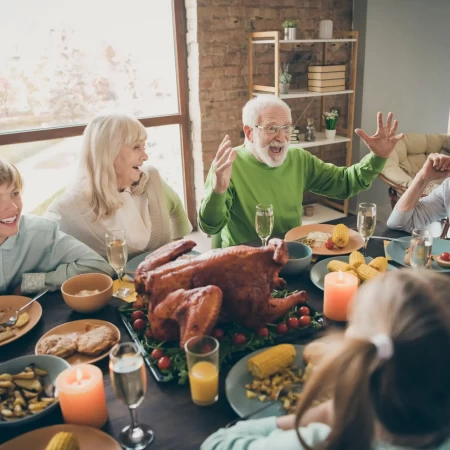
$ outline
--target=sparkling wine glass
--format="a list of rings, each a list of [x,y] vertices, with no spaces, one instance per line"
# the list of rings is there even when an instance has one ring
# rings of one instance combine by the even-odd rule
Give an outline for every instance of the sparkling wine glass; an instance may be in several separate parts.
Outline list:
[[[127,264],[128,254],[126,242],[125,235],[124,231],[120,230],[115,230],[109,232],[105,234],[107,255],[109,263],[115,271],[119,279],[119,284],[122,285],[123,272],[126,265]]]
[[[143,402],[147,388],[147,383],[145,366],[144,361],[136,344],[130,342],[117,344],[111,349],[110,354],[109,368],[113,387],[116,394],[119,399],[128,406],[130,413],[132,423],[124,428],[121,432],[119,438],[119,442],[124,449],[135,450],[140,450],[145,448],[153,442],[154,438],[154,432],[150,427],[144,424],[138,424],[136,408]]]
[[[267,246],[267,242],[273,231],[274,221],[273,206],[270,204],[258,204],[256,207],[255,225],[256,231],[262,242],[262,247]]]
[[[363,255],[366,256],[367,247],[369,239],[374,233],[376,225],[376,204],[372,203],[360,203],[358,208],[357,223],[357,229],[358,231],[364,239]]]
[[[414,229],[412,233],[409,250],[410,250],[410,263],[411,267],[416,268],[425,268],[428,264],[431,258],[432,250],[432,241],[433,239],[429,230]]]

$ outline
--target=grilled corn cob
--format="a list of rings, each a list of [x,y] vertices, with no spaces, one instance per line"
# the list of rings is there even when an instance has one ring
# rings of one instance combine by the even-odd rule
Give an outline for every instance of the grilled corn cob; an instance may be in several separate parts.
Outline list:
[[[351,265],[343,261],[337,260],[333,260],[328,263],[327,268],[328,270],[332,272],[336,272],[341,271],[346,272],[353,269]]]
[[[356,277],[358,281],[358,286],[360,283],[360,279],[357,273],[353,270],[348,270],[350,271],[345,272],[353,275]]]
[[[262,352],[254,356],[248,360],[248,369],[254,377],[261,378],[267,377],[289,366],[294,360],[296,355],[296,351],[294,346],[290,344],[280,344]]]
[[[76,438],[72,433],[68,432],[60,432],[53,436],[53,437],[50,441],[45,450],[79,450],[79,446],[78,442]]]
[[[355,268],[355,269],[359,267],[361,264],[365,264],[365,260],[363,255],[359,252],[355,250],[355,251],[352,252],[349,257],[349,264]]]
[[[356,270],[357,273],[361,281],[362,282],[367,281],[380,274],[378,271],[372,267],[371,267],[366,264],[361,264]]]
[[[378,257],[374,259],[368,264],[371,268],[372,267],[378,271],[379,272],[384,272],[386,271],[388,266],[388,262],[386,258],[384,257]]]
[[[332,240],[335,245],[340,248],[344,247],[348,244],[349,240],[349,232],[348,227],[343,224],[339,224],[334,227],[332,235]]]

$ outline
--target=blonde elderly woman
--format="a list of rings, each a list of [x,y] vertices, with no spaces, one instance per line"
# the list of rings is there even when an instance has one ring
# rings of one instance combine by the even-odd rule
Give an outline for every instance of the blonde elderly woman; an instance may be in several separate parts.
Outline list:
[[[74,185],[69,188],[49,206],[47,217],[57,221],[63,231],[75,237],[89,246],[102,256],[106,258],[105,235],[109,230],[124,230],[130,259],[144,252],[152,251],[173,240],[181,238],[190,232],[192,228],[178,195],[162,178],[155,167],[143,164],[148,158],[145,149],[147,134],[143,125],[136,118],[119,114],[109,114],[94,118],[85,129],[80,162]]]

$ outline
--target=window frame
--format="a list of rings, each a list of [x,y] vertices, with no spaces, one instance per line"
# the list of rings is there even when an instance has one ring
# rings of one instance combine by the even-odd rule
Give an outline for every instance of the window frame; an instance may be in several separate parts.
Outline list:
[[[161,116],[147,117],[138,117],[139,121],[147,128],[169,125],[180,125],[182,162],[184,181],[185,201],[188,217],[195,230],[197,226],[197,218],[194,193],[193,172],[189,133],[190,119],[189,121],[187,75],[186,34],[186,20],[183,0],[172,0],[175,47],[175,53],[177,76],[178,102],[179,113]],[[8,132],[0,132],[0,146],[14,144],[81,136],[88,124],[84,123],[79,125],[52,127],[34,130],[24,130]]]

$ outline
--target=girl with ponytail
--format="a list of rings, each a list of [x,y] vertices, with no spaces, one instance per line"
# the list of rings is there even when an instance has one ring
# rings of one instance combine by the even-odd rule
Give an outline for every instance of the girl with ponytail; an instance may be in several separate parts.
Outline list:
[[[220,429],[203,443],[201,450],[406,450],[414,449],[450,450],[450,389],[448,379],[450,375],[450,301],[447,294],[449,280],[447,276],[433,272],[407,269],[386,273],[366,283],[359,289],[354,302],[346,332],[327,337],[337,344],[329,347],[335,350],[320,362],[306,385],[295,415],[243,421],[228,429]],[[313,402],[325,393],[331,393],[332,400],[312,408]]]

